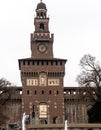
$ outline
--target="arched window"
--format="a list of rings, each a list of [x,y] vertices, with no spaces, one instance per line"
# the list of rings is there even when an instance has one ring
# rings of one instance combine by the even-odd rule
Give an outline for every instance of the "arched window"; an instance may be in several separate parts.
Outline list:
[[[42,30],[44,30],[44,24],[42,23],[41,22],[39,28]]]
[[[39,17],[39,13],[37,13],[37,17]]]
[[[47,118],[48,116],[48,105],[45,103],[40,103],[39,106],[39,118]]]
[[[41,17],[42,19],[43,17],[43,12],[40,13]]]

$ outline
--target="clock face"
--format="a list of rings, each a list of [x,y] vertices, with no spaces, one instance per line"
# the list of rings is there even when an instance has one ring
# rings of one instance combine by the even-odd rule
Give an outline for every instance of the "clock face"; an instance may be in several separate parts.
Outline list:
[[[41,44],[38,46],[38,50],[42,53],[44,53],[45,52],[47,48],[45,44]]]

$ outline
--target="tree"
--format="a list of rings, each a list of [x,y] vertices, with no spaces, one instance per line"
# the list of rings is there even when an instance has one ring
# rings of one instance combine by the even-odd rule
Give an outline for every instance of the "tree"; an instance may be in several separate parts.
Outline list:
[[[6,106],[5,105],[8,99],[10,98],[11,94],[8,88],[11,84],[10,82],[3,78],[1,78],[0,81],[0,125],[4,124],[8,118],[6,114],[5,116],[5,112]],[[4,97],[2,101],[2,98],[4,94],[6,94],[5,99]]]
[[[88,110],[88,115],[89,119],[88,119],[90,123],[94,123],[99,122],[101,123],[101,114],[100,110],[101,106],[101,67],[100,63],[96,61],[96,58],[92,56],[89,53],[88,55],[84,55],[82,59],[81,57],[80,64],[81,68],[82,66],[82,72],[77,76],[77,80],[80,86],[83,86],[83,89],[81,90],[84,90],[86,94],[86,96],[88,95],[90,99],[93,103],[92,107]]]
[[[88,122],[91,123],[101,123],[101,101],[96,101],[92,106],[89,110],[88,108],[88,117],[89,115]]]

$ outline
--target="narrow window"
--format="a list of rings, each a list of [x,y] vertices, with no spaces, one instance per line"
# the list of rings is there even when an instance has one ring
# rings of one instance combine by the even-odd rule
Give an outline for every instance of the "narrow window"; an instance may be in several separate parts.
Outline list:
[[[29,95],[29,90],[27,90],[27,94]]]
[[[44,90],[42,90],[42,94],[44,94]]]
[[[36,96],[37,92],[35,89],[35,94]]]
[[[41,12],[41,19],[43,16],[43,12]]]
[[[37,65],[39,65],[39,61],[37,61]]]
[[[58,65],[58,62],[56,60],[56,65]]]
[[[48,61],[47,60],[46,65],[48,65]]]
[[[44,24],[42,23],[40,23],[40,27],[38,27],[42,30],[44,30]]]
[[[52,94],[51,90],[50,89],[49,94]]]
[[[62,62],[60,62],[60,65],[62,65]]]
[[[34,66],[34,61],[32,63]]]
[[[57,94],[58,96],[59,92],[57,89]]]
[[[42,65],[44,65],[44,61],[42,61]]]
[[[28,65],[30,65],[30,61],[28,61]]]
[[[51,65],[53,65],[53,62],[51,60]]]
[[[25,65],[25,61],[23,61],[23,65]]]

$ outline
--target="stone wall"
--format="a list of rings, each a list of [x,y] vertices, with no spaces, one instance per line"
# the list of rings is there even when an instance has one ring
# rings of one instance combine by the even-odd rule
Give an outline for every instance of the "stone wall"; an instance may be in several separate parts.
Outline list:
[[[68,126],[67,130],[101,130],[101,124],[93,124],[85,123],[87,124],[83,123],[85,124],[81,123],[74,123],[66,125]],[[53,124],[47,125],[49,124],[45,125],[32,125],[28,127],[27,126],[27,130],[64,130],[64,124]]]

